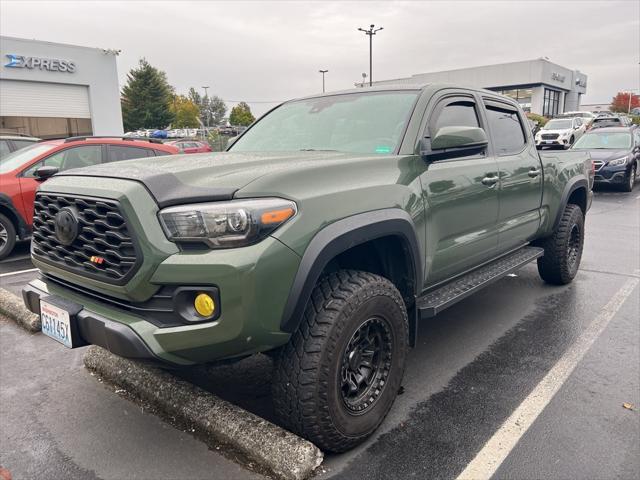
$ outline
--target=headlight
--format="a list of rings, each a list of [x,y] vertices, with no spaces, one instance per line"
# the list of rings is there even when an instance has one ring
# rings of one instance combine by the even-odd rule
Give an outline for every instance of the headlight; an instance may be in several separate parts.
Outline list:
[[[627,161],[628,157],[626,156],[621,158],[620,158],[609,161],[608,164],[610,166],[618,166],[625,165]]]
[[[278,198],[264,198],[258,199],[194,204],[165,208],[158,213],[162,227],[169,240],[180,243],[204,243],[213,248],[228,248],[246,246],[259,242],[297,213],[296,204],[291,201]]]

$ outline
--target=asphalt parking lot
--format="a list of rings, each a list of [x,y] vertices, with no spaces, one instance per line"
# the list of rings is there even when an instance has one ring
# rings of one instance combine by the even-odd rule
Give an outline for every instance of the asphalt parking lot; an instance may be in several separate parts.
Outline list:
[[[640,186],[629,194],[612,191],[597,192],[587,219],[586,245],[579,276],[567,288],[544,285],[532,265],[456,305],[439,316],[421,323],[419,345],[411,352],[403,384],[403,391],[379,431],[366,444],[346,454],[326,456],[319,478],[450,478],[483,478],[480,458],[495,465],[494,478],[638,478],[640,469],[640,285]],[[0,463],[11,470],[16,478],[118,479],[123,478],[261,478],[259,474],[240,467],[230,455],[209,449],[187,432],[180,431],[100,385],[82,366],[83,349],[69,350],[39,334],[30,335],[6,320],[0,320]],[[269,395],[270,359],[259,356],[232,366],[182,371],[181,376],[266,418],[273,419]],[[37,274],[28,260],[28,246],[23,244],[13,256],[0,263],[0,286],[18,294],[22,285]]]

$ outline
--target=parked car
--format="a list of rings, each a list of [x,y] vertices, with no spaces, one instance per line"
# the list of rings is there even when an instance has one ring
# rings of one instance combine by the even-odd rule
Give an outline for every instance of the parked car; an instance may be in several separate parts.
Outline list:
[[[640,130],[626,127],[605,127],[593,130],[587,133],[573,145],[572,150],[579,151],[588,151],[594,164],[595,174],[595,185],[615,185],[627,192],[631,192],[640,173]]]
[[[203,153],[212,151],[211,147],[205,142],[193,140],[185,139],[180,140],[172,141],[165,142],[165,145],[172,145],[178,148],[181,153]]]
[[[626,126],[624,121],[618,116],[600,116],[593,120],[592,129],[611,127],[621,127]]]
[[[588,130],[593,121],[596,117],[596,115],[590,112],[586,111],[568,111],[558,115],[556,118],[572,118],[576,117],[581,118],[585,126]]]
[[[0,134],[0,159],[4,158],[11,153],[40,141],[40,139],[38,138],[28,136],[12,134]]]
[[[548,147],[561,147],[567,149],[578,139],[583,135],[586,130],[585,125],[580,117],[569,117],[571,118],[553,119],[547,122],[535,135],[535,140],[537,148]]]
[[[37,195],[31,258],[43,275],[22,289],[27,307],[42,317],[43,333],[71,348],[92,342],[117,354],[174,366],[238,359],[264,350],[274,357],[273,398],[276,414],[288,429],[311,440],[324,451],[346,451],[372,435],[389,411],[400,388],[409,347],[417,342],[419,316],[431,317],[475,291],[492,282],[535,260],[541,277],[550,284],[568,284],[577,274],[583,247],[586,212],[591,204],[592,164],[587,152],[538,152],[519,103],[490,91],[431,84],[423,87],[387,86],[326,94],[285,102],[257,121],[213,161],[188,155],[117,165],[100,165],[62,173],[43,185]],[[120,241],[112,246],[104,240],[114,236]]]
[[[33,211],[35,192],[42,182],[56,173],[85,166],[143,157],[154,157],[178,153],[177,147],[162,145],[159,141],[153,142],[126,137],[116,138],[89,137],[83,136],[68,138],[64,140],[50,140],[32,144],[5,157],[0,160],[0,259],[10,254],[17,239],[25,239],[29,237],[32,229]]]

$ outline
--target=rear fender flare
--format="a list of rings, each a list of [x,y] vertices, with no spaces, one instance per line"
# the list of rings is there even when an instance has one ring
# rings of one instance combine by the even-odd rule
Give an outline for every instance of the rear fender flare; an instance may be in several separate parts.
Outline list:
[[[560,222],[563,213],[568,203],[570,196],[577,190],[584,187],[587,198],[586,210],[589,206],[588,191],[589,193],[589,182],[585,176],[577,176],[572,179],[565,185],[558,210],[555,217],[553,225],[552,232],[555,232]]]

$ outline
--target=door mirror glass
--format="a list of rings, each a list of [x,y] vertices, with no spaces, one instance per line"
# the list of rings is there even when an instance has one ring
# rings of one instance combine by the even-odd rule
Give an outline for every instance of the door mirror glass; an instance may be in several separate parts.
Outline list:
[[[489,143],[484,129],[476,127],[456,126],[440,127],[431,141],[431,149],[435,151],[451,149],[472,148],[484,147]]]

